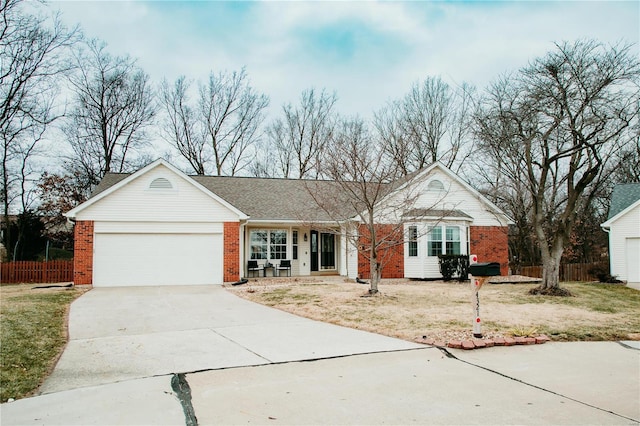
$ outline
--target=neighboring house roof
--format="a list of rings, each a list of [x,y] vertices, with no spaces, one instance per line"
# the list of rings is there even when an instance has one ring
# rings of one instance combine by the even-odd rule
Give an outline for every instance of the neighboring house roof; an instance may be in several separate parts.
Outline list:
[[[622,184],[615,186],[611,197],[611,204],[609,210],[607,221],[600,225],[602,227],[607,228],[620,217],[640,204],[640,183],[628,183],[626,184]]]
[[[640,199],[640,183],[628,183],[626,184],[622,184],[615,186],[611,197],[611,203],[608,216],[608,220],[614,217],[631,205]]]

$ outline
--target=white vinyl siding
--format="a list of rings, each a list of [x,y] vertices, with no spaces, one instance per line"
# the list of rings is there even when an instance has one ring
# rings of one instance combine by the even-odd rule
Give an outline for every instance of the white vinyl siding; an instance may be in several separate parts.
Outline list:
[[[436,167],[424,176],[417,178],[416,183],[404,191],[390,197],[385,203],[393,207],[390,211],[379,213],[385,218],[380,222],[387,223],[394,222],[393,217],[402,211],[414,209],[460,210],[470,217],[466,220],[472,221],[473,226],[507,226],[507,217],[497,212],[485,202],[481,200],[481,196],[471,191],[460,183],[453,179],[443,171]],[[436,180],[443,184],[443,190],[430,190],[429,185]],[[407,193],[412,204],[405,209],[397,207],[406,205]],[[450,218],[443,218],[444,221]]]
[[[640,204],[615,220],[611,225],[609,239],[610,243],[610,252],[611,274],[624,281],[629,279],[627,275],[629,269],[627,265],[629,244],[628,240],[634,238],[640,238]],[[640,253],[636,253],[636,262],[640,264]]]
[[[196,187],[190,182],[163,166],[159,166],[133,180],[126,185],[77,213],[76,220],[112,221],[125,220],[129,222],[155,221],[160,222],[216,222],[239,221],[238,215],[221,203]],[[166,178],[172,185],[172,189],[158,189],[150,188],[150,183],[159,178]]]

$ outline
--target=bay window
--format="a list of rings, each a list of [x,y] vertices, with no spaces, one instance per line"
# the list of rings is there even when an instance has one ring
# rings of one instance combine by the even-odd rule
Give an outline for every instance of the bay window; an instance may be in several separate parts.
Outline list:
[[[456,226],[435,226],[428,232],[428,256],[437,256],[441,254],[454,255],[461,255],[461,236],[460,227]]]
[[[418,249],[417,226],[409,226],[408,231],[408,256],[413,257],[418,256]]]
[[[442,227],[438,226],[431,229],[428,234],[428,256],[437,256],[442,253]]]

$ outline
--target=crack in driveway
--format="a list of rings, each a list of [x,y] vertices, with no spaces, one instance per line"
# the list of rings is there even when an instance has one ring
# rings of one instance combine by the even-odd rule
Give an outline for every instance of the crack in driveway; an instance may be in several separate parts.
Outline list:
[[[171,386],[182,406],[185,417],[185,426],[197,426],[198,423],[194,408],[192,404],[192,400],[191,389],[186,378],[185,374],[182,373],[178,374],[174,374],[171,379]]]
[[[594,405],[545,388],[502,373],[493,369],[464,360],[457,357],[442,346],[437,348],[447,357],[474,367],[482,369],[489,372],[539,390],[558,396],[589,407],[595,409],[617,416],[621,418],[635,422],[640,422],[640,420],[629,417]]]

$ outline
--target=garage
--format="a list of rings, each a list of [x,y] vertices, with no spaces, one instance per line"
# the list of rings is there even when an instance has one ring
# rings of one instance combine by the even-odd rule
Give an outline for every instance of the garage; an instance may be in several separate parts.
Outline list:
[[[67,218],[74,223],[74,284],[79,285],[92,285],[98,287],[192,285],[216,285],[240,279],[242,243],[239,236],[242,222],[247,220],[248,216],[193,179],[162,160],[158,160],[132,174],[107,174],[88,200],[66,213]]]
[[[205,233],[199,234],[160,234],[154,233],[144,234],[96,233],[94,243],[94,260],[93,285],[97,287],[112,286],[186,285],[221,284],[223,280],[222,259],[221,255],[223,241],[222,234]]]

